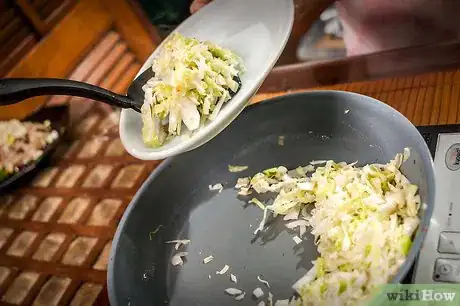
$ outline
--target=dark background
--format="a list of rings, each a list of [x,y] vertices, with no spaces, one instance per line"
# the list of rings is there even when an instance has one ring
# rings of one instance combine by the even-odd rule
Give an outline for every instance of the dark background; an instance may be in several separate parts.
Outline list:
[[[150,20],[160,31],[160,35],[164,36],[176,26],[180,24],[183,20],[190,16],[190,12],[189,10],[192,0],[137,0]]]

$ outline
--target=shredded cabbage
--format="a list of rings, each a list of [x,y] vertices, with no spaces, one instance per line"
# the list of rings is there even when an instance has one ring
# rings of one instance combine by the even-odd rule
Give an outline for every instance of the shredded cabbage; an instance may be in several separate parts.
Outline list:
[[[395,158],[385,165],[373,164],[357,167],[355,163],[350,164],[328,161],[318,166],[309,178],[303,167],[288,171],[284,166],[271,168],[256,174],[249,181],[248,187],[246,180],[240,182],[239,187],[253,190],[259,193],[273,192],[277,194],[272,205],[265,205],[263,223],[268,210],[275,215],[282,215],[287,220],[292,220],[294,216],[308,223],[314,236],[320,257],[313,261],[313,266],[309,272],[292,286],[300,295],[299,305],[355,305],[371,296],[379,285],[387,283],[403,263],[412,245],[412,239],[420,221],[418,214],[421,204],[418,187],[410,182],[400,171],[401,164],[409,157],[409,150],[405,149],[403,153],[397,154]],[[313,207],[309,214],[303,213],[309,204]],[[262,222],[255,233],[264,229]]]
[[[244,165],[228,165],[229,172],[241,172],[249,168],[247,167],[249,166]]]
[[[145,145],[149,147],[159,147],[170,138],[181,134],[183,123],[189,131],[195,131],[208,120],[214,120],[223,106],[240,87],[239,78],[244,72],[242,61],[240,57],[230,50],[221,47],[211,42],[202,42],[194,38],[187,37],[175,32],[165,43],[154,60],[152,66],[155,76],[144,85],[143,89],[145,94],[144,103],[141,109],[143,124],[142,134]]]

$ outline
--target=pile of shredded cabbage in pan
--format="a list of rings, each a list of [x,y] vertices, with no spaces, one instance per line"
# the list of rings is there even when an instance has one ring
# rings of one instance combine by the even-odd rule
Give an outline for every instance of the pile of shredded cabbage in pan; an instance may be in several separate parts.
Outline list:
[[[152,68],[155,74],[143,87],[145,95],[142,111],[143,129],[143,140],[146,146],[153,147],[159,147],[166,141],[174,136],[181,135],[182,123],[186,126],[189,131],[195,131],[209,120],[214,120],[223,106],[240,87],[240,76],[244,73],[244,69],[241,58],[234,52],[210,42],[202,42],[197,39],[183,36],[179,33],[174,33],[166,41],[153,61]]]
[[[302,167],[289,171],[284,167],[277,167],[258,173],[251,178],[239,178],[236,187],[241,195],[249,195],[254,191],[260,194],[270,192],[277,194],[272,205],[265,205],[256,200],[251,201],[263,209],[264,217],[256,232],[263,231],[268,214],[283,215],[285,220],[294,220],[300,228],[301,236],[303,224],[310,226],[320,255],[313,263],[313,267],[292,286],[301,297],[291,305],[353,305],[370,297],[378,285],[387,283],[403,263],[410,249],[413,235],[419,223],[418,212],[421,205],[421,198],[417,193],[419,188],[410,182],[400,171],[400,166],[409,157],[409,150],[406,149],[387,164],[371,164],[356,168],[356,163],[348,164],[344,162],[338,163],[333,161],[313,162],[308,167]]]

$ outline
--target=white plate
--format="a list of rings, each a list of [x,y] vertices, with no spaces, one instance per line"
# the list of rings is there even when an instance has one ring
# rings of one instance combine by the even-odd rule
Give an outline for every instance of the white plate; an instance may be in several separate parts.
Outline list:
[[[145,160],[158,160],[173,156],[193,149],[205,143],[217,135],[235,119],[247,104],[251,97],[255,94],[283,51],[291,32],[294,15],[294,6],[292,0],[215,0],[187,19],[175,30],[183,35],[211,41],[234,51],[242,57],[246,70],[241,79],[242,85],[239,91],[231,100],[226,103],[214,121],[209,122],[191,135],[187,133],[176,137],[159,148],[149,148],[144,145],[142,138],[142,122],[140,114],[132,110],[126,109],[122,110],[120,122],[120,138],[125,148],[129,153],[137,158]],[[138,75],[151,66],[156,50],[147,60],[139,71]]]

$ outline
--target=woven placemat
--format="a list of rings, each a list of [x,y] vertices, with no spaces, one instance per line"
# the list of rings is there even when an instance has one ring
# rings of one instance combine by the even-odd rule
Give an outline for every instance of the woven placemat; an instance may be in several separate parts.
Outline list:
[[[460,69],[446,71],[429,73],[410,76],[384,79],[373,81],[359,82],[314,88],[309,90],[341,90],[355,92],[367,95],[380,100],[392,106],[403,114],[416,125],[432,125],[455,124],[460,123]],[[294,91],[257,94],[252,100],[252,104],[265,99],[288,93],[304,91],[302,90]]]
[[[92,305],[106,284],[107,261],[112,239],[118,222],[137,189],[158,162],[140,162],[127,154],[118,137],[118,112],[109,115],[95,107],[72,131],[76,140],[62,145],[57,149],[51,165],[43,171],[27,186],[11,194],[2,196],[0,206],[0,282],[1,302],[11,304],[57,305],[61,304],[82,305]]]

